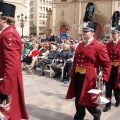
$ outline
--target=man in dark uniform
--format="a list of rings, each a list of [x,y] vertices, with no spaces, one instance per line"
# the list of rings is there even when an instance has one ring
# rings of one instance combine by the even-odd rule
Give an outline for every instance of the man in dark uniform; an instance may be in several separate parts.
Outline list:
[[[2,104],[2,102],[9,101],[5,99],[12,98],[10,104],[10,108],[9,112],[10,120],[17,120],[24,119],[28,119],[28,115],[26,110],[24,96],[23,84],[21,66],[21,58],[22,46],[22,42],[18,33],[16,29],[14,24],[15,22],[14,17],[15,13],[15,9],[16,7],[14,5],[2,2],[0,2],[0,32],[1,30],[0,37],[0,77],[0,104]],[[2,109],[1,107],[0,109]],[[9,106],[9,103],[8,104]]]
[[[102,76],[104,81],[107,82],[109,77],[111,66],[108,55],[107,54],[106,47],[102,44],[98,42],[97,41],[94,37],[95,32],[96,28],[96,23],[92,21],[87,21],[84,23],[83,30],[83,42],[79,44],[76,50],[72,67],[71,72],[71,80],[66,97],[66,99],[71,99],[74,97],[75,97],[75,101],[76,113],[74,116],[74,120],[83,120],[85,116],[85,108],[89,111],[94,118],[94,120],[100,120],[101,112],[99,109],[97,109],[98,104],[93,103],[92,100],[92,95],[88,93],[89,90],[94,89],[95,89],[96,85],[96,81],[95,79],[96,75],[95,70],[98,66],[102,66],[102,70],[103,75]],[[92,3],[88,3],[92,5],[92,9],[94,4]]]
[[[115,105],[117,108],[120,104],[120,26],[112,23],[112,32],[111,30],[112,38],[113,40],[110,42],[106,44],[107,49],[108,53],[112,66],[112,67],[109,80],[107,84],[106,85],[106,97],[110,98],[111,100],[112,96],[112,91],[113,89],[115,98],[116,102]],[[111,102],[107,103],[103,110],[105,112],[107,112],[110,108],[111,110]],[[114,13],[118,12],[120,11],[116,11]],[[119,19],[119,16],[118,17]]]

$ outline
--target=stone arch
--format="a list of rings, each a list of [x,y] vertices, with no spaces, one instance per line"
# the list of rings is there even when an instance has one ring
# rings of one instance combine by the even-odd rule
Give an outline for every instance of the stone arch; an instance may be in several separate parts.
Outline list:
[[[62,27],[64,27],[64,30],[65,28],[67,33],[68,27],[69,26],[71,26],[63,19],[57,23],[55,27],[55,30],[59,32],[60,34],[61,28]]]
[[[105,16],[102,15],[98,13],[94,13],[93,18],[93,22],[94,20],[97,24],[97,27],[95,35],[97,39],[98,38],[102,36],[104,36],[104,29],[106,24],[107,26],[108,22],[108,21]]]

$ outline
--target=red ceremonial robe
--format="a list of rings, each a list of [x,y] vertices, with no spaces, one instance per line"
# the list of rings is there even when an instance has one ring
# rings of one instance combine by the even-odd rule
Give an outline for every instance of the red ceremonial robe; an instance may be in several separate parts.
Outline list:
[[[87,69],[84,81],[82,88],[81,95],[80,94],[79,104],[82,105],[88,106],[90,107],[94,107],[98,106],[98,104],[94,104],[91,100],[92,95],[87,92],[91,89],[95,89],[96,85],[95,76],[95,68],[99,67],[98,66],[98,65],[102,66],[103,75],[103,79],[107,82],[110,74],[111,68],[111,64],[109,60],[109,59],[105,45],[102,44],[96,41],[96,39],[94,39],[90,44],[85,47],[83,42],[79,44],[76,50],[74,59],[71,71],[71,80],[66,97],[66,99],[70,99],[74,97],[75,97],[75,86],[74,88],[75,80],[75,70],[76,66],[78,66],[83,67]]]
[[[12,96],[12,100],[10,108],[10,120],[17,120],[24,119],[28,119],[28,115],[26,110],[24,98],[23,83],[22,77],[21,64],[21,60],[22,42],[18,33],[14,25],[10,25],[1,32],[0,37],[0,76],[1,80],[3,77],[3,81],[0,82],[0,92],[7,95],[11,95]]]
[[[118,74],[117,79],[115,84],[115,88],[120,88],[120,39],[116,45],[114,45],[112,41],[106,44],[107,49],[109,57],[110,57],[110,61],[113,62],[118,62]]]

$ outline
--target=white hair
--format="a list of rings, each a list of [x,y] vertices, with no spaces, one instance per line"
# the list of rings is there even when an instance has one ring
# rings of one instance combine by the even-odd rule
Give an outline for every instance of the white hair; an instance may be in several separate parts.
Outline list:
[[[56,45],[52,45],[52,47],[55,51],[57,48],[57,46]]]
[[[70,49],[70,45],[66,44],[63,45],[68,48],[69,49]]]

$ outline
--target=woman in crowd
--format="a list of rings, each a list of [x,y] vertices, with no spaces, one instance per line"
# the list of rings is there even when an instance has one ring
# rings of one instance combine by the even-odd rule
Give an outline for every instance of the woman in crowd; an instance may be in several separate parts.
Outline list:
[[[38,45],[39,44],[35,44],[34,43],[33,48],[28,54],[29,55],[25,56],[27,57],[22,60],[22,68],[24,69],[26,64],[30,65],[32,63],[32,59],[37,55],[39,54]]]
[[[22,43],[22,53],[21,60],[23,60],[26,56],[28,52],[28,51],[27,47],[25,43]]]

